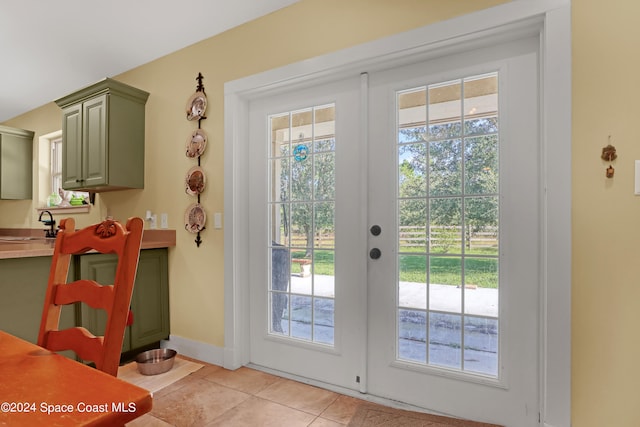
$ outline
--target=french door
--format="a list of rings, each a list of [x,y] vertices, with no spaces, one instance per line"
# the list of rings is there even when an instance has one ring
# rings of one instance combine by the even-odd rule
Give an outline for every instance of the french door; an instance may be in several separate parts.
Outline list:
[[[298,90],[252,102],[250,116],[251,160],[250,221],[251,251],[250,255],[251,353],[252,363],[352,389],[357,388],[362,369],[366,331],[365,316],[366,265],[361,255],[359,261],[352,257],[367,250],[362,228],[354,227],[353,220],[361,221],[365,211],[359,196],[362,192],[362,168],[359,153],[359,81],[357,77],[330,84]]]
[[[253,364],[321,382],[412,404],[440,413],[509,425],[538,425],[538,373],[540,189],[537,40],[532,38],[399,67],[392,67],[329,83],[271,93],[250,102],[250,256],[250,359]]]

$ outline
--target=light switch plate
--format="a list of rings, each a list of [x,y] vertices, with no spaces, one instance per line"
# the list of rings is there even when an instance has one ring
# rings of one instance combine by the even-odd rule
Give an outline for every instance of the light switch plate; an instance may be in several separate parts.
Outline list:
[[[221,213],[217,212],[215,213],[214,214],[214,228],[219,229],[222,227],[221,222]]]
[[[640,160],[635,160],[635,179],[634,194],[636,195],[640,195]]]
[[[167,229],[168,227],[168,214],[166,213],[161,213],[161,223],[160,227],[163,229]]]

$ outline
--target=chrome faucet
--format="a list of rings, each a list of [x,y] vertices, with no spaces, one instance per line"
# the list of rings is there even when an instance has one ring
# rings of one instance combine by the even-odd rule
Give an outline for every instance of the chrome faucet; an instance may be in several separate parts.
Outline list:
[[[50,211],[46,210],[40,213],[39,218],[38,220],[44,224],[45,226],[49,226],[51,228],[43,230],[46,232],[45,238],[55,238],[57,234],[57,230],[54,227],[56,223]],[[48,214],[50,218],[49,220],[42,220],[42,217],[44,213]]]

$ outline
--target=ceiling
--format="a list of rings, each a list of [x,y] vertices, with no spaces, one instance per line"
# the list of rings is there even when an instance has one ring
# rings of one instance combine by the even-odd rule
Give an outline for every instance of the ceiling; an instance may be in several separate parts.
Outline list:
[[[193,0],[185,2],[176,0],[45,0],[6,0],[0,8],[0,123],[45,104],[105,77],[111,77],[296,2],[299,0]]]

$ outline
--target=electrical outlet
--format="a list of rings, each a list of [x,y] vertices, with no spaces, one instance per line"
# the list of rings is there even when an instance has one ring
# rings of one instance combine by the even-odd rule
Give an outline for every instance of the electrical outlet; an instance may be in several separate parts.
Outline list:
[[[160,224],[160,228],[165,229],[169,228],[168,227],[168,214],[166,213],[161,213],[160,219],[161,217]]]

